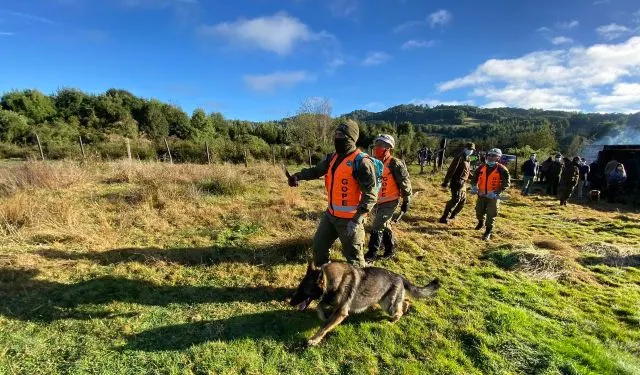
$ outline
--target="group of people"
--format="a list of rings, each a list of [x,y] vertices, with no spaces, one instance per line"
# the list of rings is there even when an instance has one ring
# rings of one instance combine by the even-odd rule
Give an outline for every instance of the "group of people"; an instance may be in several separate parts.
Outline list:
[[[451,192],[451,198],[447,203],[439,222],[446,225],[455,218],[462,210],[466,202],[466,184],[470,177],[471,189],[471,194],[478,194],[476,205],[476,216],[478,223],[475,230],[485,229],[483,240],[488,241],[492,234],[496,218],[499,211],[501,195],[510,185],[510,175],[508,169],[499,162],[502,156],[502,151],[495,147],[486,153],[485,160],[471,176],[471,156],[475,151],[475,144],[467,143],[462,152],[455,157],[448,169],[442,184],[443,189],[449,187]]]
[[[399,204],[403,215],[409,210],[413,193],[408,171],[404,162],[392,155],[396,140],[391,135],[383,134],[375,138],[372,155],[368,155],[357,148],[356,143],[359,137],[359,128],[356,122],[343,119],[334,133],[335,152],[328,155],[316,165],[289,176],[288,183],[290,187],[299,187],[299,181],[316,179],[324,177],[328,206],[321,219],[313,239],[313,264],[318,267],[329,261],[329,251],[336,239],[340,239],[343,255],[348,262],[359,267],[371,264],[377,259],[394,257],[396,242],[391,226],[392,217]],[[500,194],[509,187],[510,181],[509,173],[505,167],[498,163],[502,154],[498,148],[488,151],[486,164],[482,164],[471,177],[472,193],[478,195],[476,214],[478,221],[477,229],[486,228],[483,239],[489,241],[499,207]],[[465,185],[470,176],[470,156],[476,148],[470,142],[450,167],[443,186],[450,186],[453,198],[446,207],[443,223],[453,219],[462,209],[466,200]],[[365,235],[364,220],[371,211],[373,215],[367,251],[364,253]]]
[[[535,154],[531,155],[529,159],[521,165],[523,176],[523,184],[522,195],[528,195],[537,177],[539,183],[546,184],[546,193],[553,196],[557,196],[561,205],[565,205],[575,191],[578,201],[584,201],[588,190],[592,188],[592,184],[598,169],[598,164],[594,161],[590,166],[585,158],[576,156],[571,160],[559,153],[539,164]],[[612,201],[627,177],[623,164],[612,159],[605,168],[607,197]]]

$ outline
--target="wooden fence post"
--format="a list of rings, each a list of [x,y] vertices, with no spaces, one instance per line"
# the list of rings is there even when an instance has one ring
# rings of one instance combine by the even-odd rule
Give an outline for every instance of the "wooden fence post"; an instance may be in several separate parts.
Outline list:
[[[210,155],[208,143],[209,142],[205,141],[206,151],[207,156],[208,164],[211,164],[211,160]]]
[[[173,163],[171,152],[167,141],[165,137],[164,140],[168,153],[170,162],[170,164],[174,164]]]
[[[244,161],[245,167],[248,167],[248,160],[247,151],[246,147],[244,147],[243,152],[244,157]]]
[[[133,161],[132,160],[132,156],[131,151],[130,142],[129,138],[126,138],[126,148],[129,162]]]
[[[43,151],[40,140],[39,136],[36,132],[36,137],[39,149],[41,156],[41,160],[43,161],[45,160]]]
[[[79,136],[79,142],[81,150],[83,161],[85,158],[85,154],[82,138],[83,137]]]

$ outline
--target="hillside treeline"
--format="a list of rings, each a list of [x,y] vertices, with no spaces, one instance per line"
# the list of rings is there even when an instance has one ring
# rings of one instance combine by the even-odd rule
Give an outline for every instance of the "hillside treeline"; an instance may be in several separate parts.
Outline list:
[[[167,158],[167,144],[175,161],[207,162],[206,148],[214,161],[238,162],[250,158],[270,160],[274,157],[296,162],[316,160],[332,149],[332,134],[336,121],[332,116],[330,102],[326,99],[310,99],[303,102],[295,116],[275,121],[259,122],[226,119],[218,112],[207,113],[200,108],[187,115],[179,106],[136,96],[124,90],[112,89],[97,95],[85,93],[77,89],[64,88],[51,95],[46,95],[36,90],[7,91],[0,99],[0,158],[35,158],[39,156],[38,138],[48,159],[81,157],[80,141],[87,157],[114,159],[126,157],[125,141],[129,140],[133,157],[145,160]],[[474,140],[482,149],[496,146],[514,150],[568,150],[579,147],[586,142],[613,133],[627,126],[640,126],[640,115],[606,114],[589,114],[505,108],[499,109],[485,109],[469,106],[437,106],[400,105],[378,113],[355,111],[343,116],[357,120],[361,127],[361,146],[367,148],[378,133],[392,133],[398,138],[398,152],[411,159],[421,146],[436,147],[441,136],[461,141]]]

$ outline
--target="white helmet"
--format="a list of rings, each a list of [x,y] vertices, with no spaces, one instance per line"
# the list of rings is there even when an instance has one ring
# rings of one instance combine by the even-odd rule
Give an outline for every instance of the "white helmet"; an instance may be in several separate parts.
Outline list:
[[[487,156],[488,155],[502,156],[502,152],[501,149],[497,148],[492,148],[487,152]]]
[[[378,141],[381,141],[391,146],[391,148],[394,148],[395,146],[395,142],[394,138],[390,135],[386,134],[380,134],[379,136],[374,139],[374,143]]]

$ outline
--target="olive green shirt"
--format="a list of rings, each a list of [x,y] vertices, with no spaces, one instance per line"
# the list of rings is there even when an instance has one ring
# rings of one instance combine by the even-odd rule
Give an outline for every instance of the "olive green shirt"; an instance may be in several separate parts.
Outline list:
[[[412,193],[412,188],[409,173],[405,163],[401,160],[392,156],[388,164],[388,167],[391,172],[394,179],[401,193],[402,199],[407,199],[411,197]]]
[[[488,170],[487,171],[487,175],[494,171],[497,167],[501,177],[501,186],[499,190],[494,193],[500,194],[506,190],[510,187],[510,175],[508,169],[501,164],[497,163],[494,167],[487,166]],[[477,186],[478,184],[479,173],[482,165],[476,169],[471,179],[472,186]]]
[[[357,222],[361,222],[366,214],[370,212],[377,201],[376,186],[376,179],[374,163],[370,158],[363,158],[360,165],[356,179],[359,185],[361,192],[361,197],[356,214],[352,220]],[[329,171],[329,166],[334,154],[329,154],[315,166],[303,169],[293,175],[299,180],[310,180],[317,179],[326,175]]]

